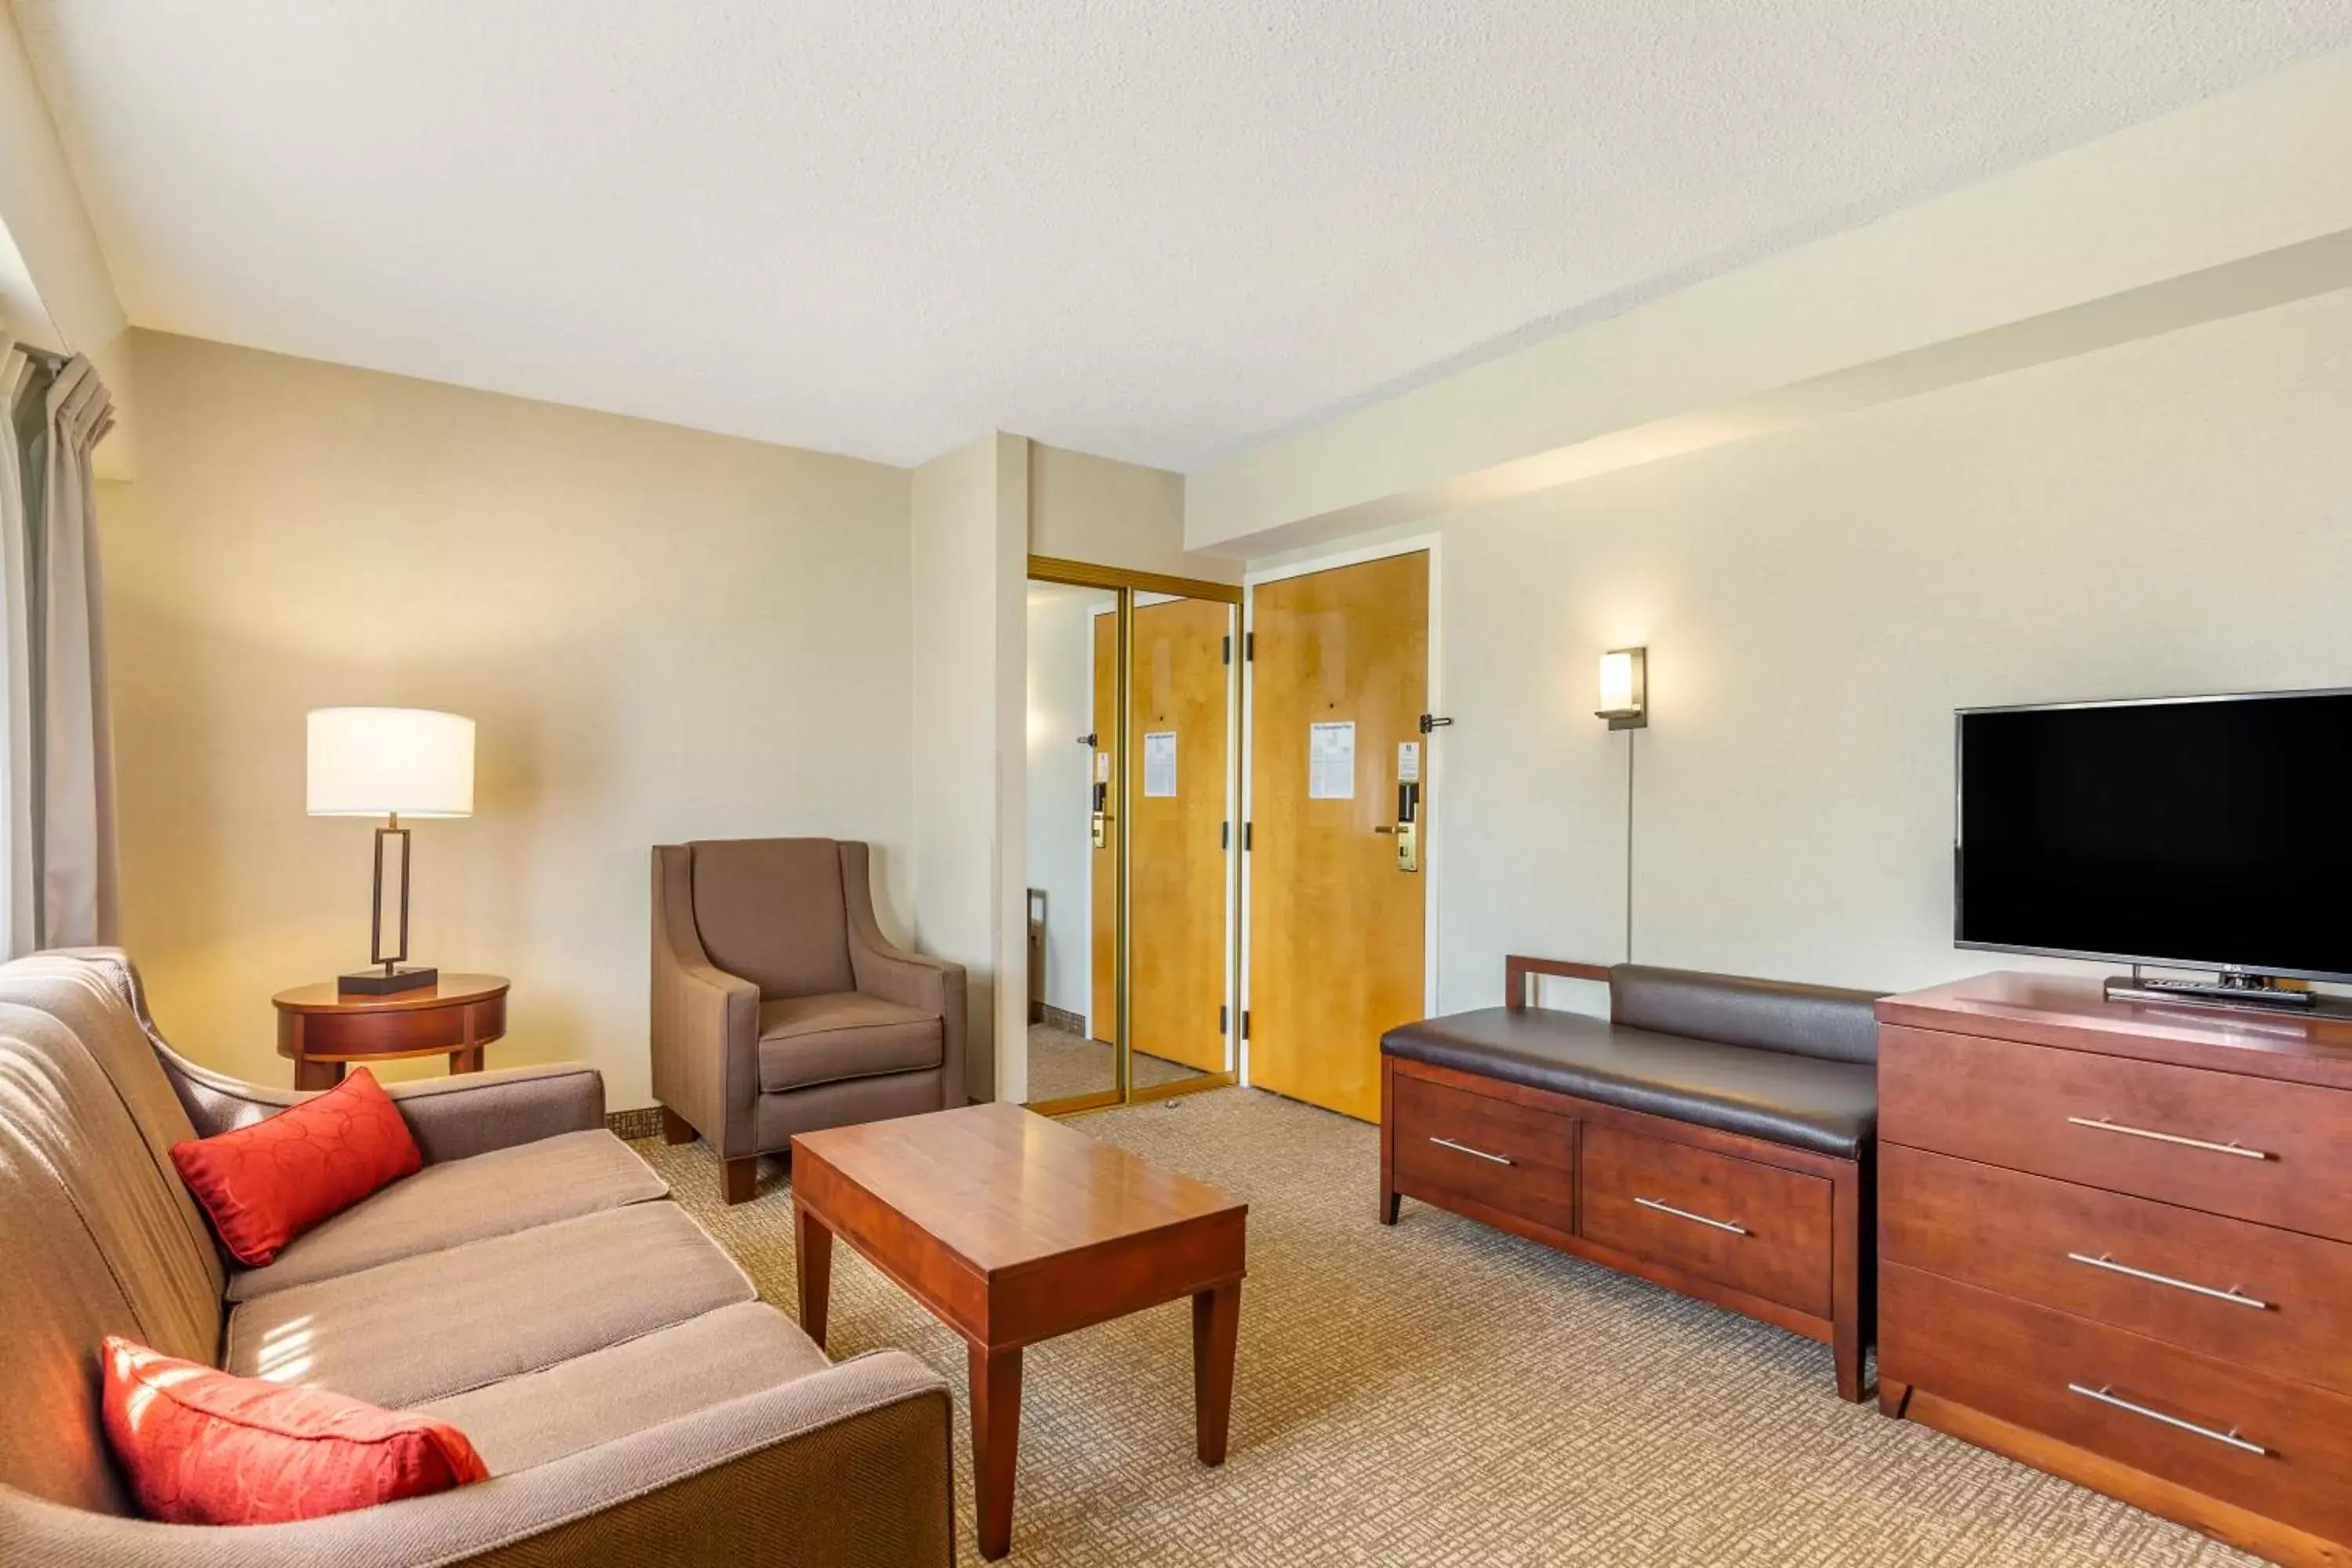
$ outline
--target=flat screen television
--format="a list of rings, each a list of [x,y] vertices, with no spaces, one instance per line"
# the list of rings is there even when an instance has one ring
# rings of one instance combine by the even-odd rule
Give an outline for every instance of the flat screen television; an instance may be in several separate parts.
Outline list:
[[[1959,710],[1957,715],[1956,941],[1962,947],[2315,980],[2352,981],[2352,689]]]

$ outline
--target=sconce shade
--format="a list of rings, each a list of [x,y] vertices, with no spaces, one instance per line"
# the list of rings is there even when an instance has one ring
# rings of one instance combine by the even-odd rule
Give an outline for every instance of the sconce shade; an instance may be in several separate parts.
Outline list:
[[[308,815],[320,816],[468,817],[473,811],[475,724],[470,719],[435,710],[386,708],[331,708],[313,710],[308,716]]]
[[[1600,663],[1600,706],[1595,714],[1609,721],[1612,729],[1639,728],[1646,724],[1646,647],[1633,647],[1605,651]]]

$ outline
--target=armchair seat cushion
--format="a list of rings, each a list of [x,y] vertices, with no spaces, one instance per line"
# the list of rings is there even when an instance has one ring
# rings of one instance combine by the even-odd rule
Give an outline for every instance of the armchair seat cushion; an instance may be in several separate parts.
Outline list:
[[[767,1303],[753,1301],[728,1306],[636,1339],[417,1407],[415,1412],[464,1430],[494,1476],[532,1468],[821,1371],[830,1364],[824,1355],[791,1320]]]
[[[232,1303],[254,1300],[278,1290],[359,1272],[364,1268],[667,1195],[668,1184],[609,1131],[598,1129],[572,1132],[425,1167],[294,1239],[267,1266],[231,1272],[226,1295]]]
[[[759,1007],[759,1081],[763,1093],[781,1093],[848,1079],[940,1068],[944,1055],[943,1026],[939,1015],[889,1002],[877,996],[852,992],[768,1000]]]
[[[559,1363],[756,1297],[751,1279],[682,1209],[669,1203],[647,1203],[594,1214],[272,1292],[236,1306],[229,1318],[224,1367],[235,1374],[325,1388],[386,1407],[408,1407]]]

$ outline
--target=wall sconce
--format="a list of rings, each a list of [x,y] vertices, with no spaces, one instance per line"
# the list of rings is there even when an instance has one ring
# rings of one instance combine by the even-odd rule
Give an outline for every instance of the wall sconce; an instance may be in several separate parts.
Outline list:
[[[1605,719],[1612,731],[1646,728],[1646,647],[1638,647],[1607,651],[1601,657],[1600,668],[1601,705],[1595,715]]]

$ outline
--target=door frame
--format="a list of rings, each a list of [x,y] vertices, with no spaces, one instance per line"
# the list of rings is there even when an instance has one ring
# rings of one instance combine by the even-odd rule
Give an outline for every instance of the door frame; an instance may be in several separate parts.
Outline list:
[[[1443,715],[1442,603],[1443,533],[1430,532],[1354,546],[1244,572],[1243,621],[1244,638],[1255,632],[1255,589],[1262,584],[1421,552],[1428,554],[1427,659],[1426,692],[1430,713]],[[1425,878],[1423,1012],[1433,1016],[1438,1006],[1439,908],[1445,833],[1429,832],[1423,837],[1421,874]],[[1242,822],[1254,821],[1254,748],[1255,660],[1244,659],[1240,724],[1242,747]],[[1241,858],[1237,946],[1239,1006],[1245,1016],[1250,994],[1250,889],[1254,869],[1253,856],[1245,851]],[[1423,740],[1423,818],[1443,800],[1441,759],[1433,735]],[[1237,1043],[1235,1061],[1240,1084],[1250,1085],[1248,1040],[1245,1035]]]
[[[1241,608],[1235,626],[1247,617],[1244,586],[1030,553],[1026,558],[1025,580],[1113,590],[1117,595],[1114,668],[1116,681],[1111,798],[1117,803],[1114,879],[1118,906],[1114,952],[1115,1079],[1112,1089],[1030,1104],[1027,1109],[1050,1116],[1065,1116],[1232,1086],[1238,1080],[1241,1008],[1237,999],[1232,1006],[1225,1037],[1227,1069],[1137,1090],[1131,1082],[1127,905],[1130,812],[1128,795],[1133,616],[1138,593],[1217,602]],[[1227,940],[1227,995],[1235,994],[1242,938],[1237,907],[1242,873],[1230,868],[1224,879]],[[1242,758],[1232,731],[1241,701],[1228,700],[1227,798],[1230,807],[1241,789]],[[1092,926],[1092,877],[1088,877],[1087,920],[1089,944]],[[1247,858],[1235,848],[1232,864],[1245,867]]]

